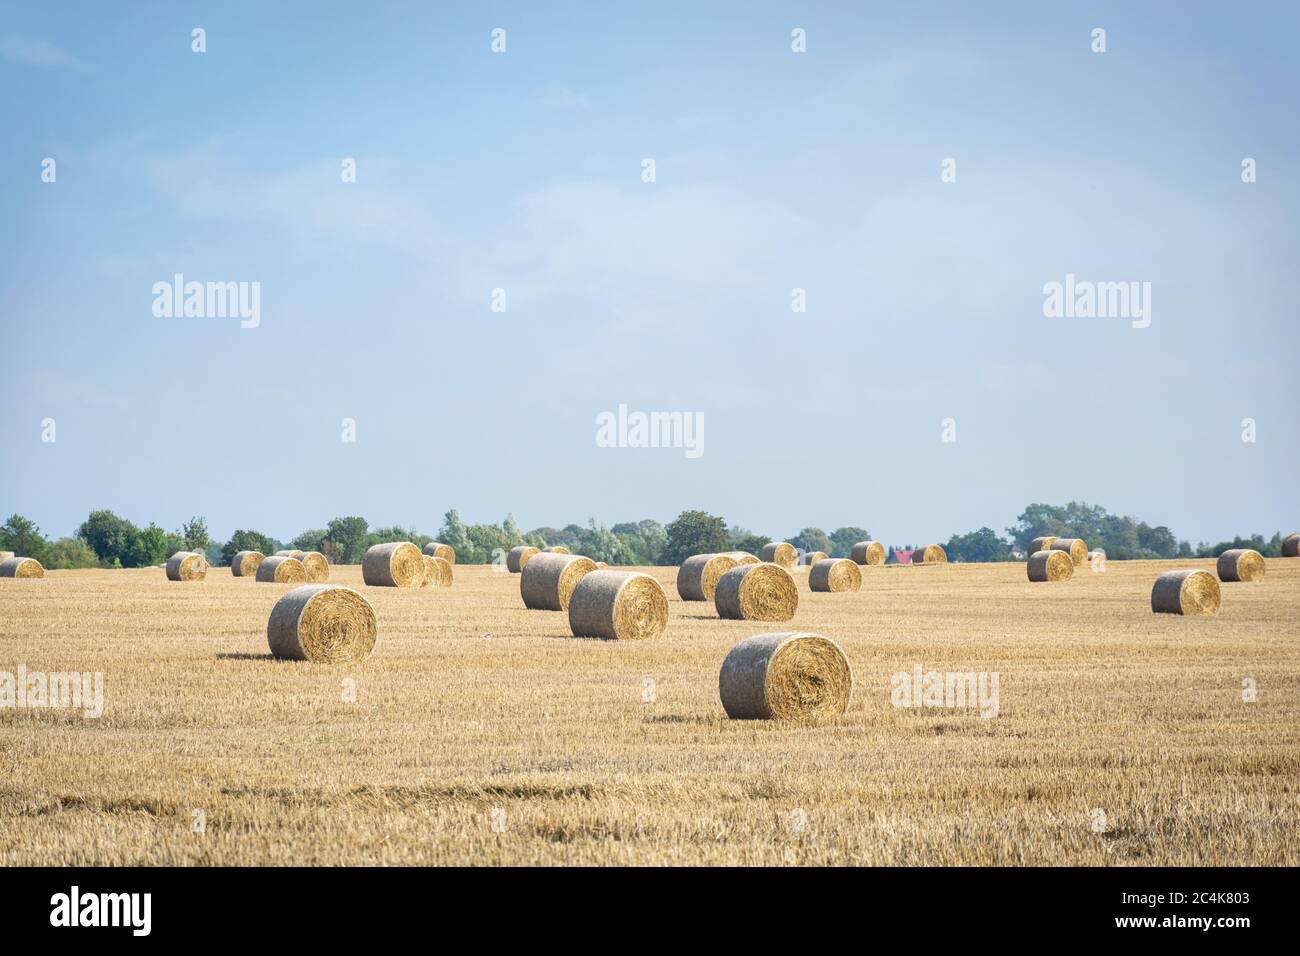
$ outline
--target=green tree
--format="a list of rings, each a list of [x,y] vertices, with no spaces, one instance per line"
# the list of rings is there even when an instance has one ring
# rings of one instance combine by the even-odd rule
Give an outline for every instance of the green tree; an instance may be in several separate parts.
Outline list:
[[[468,535],[468,530],[456,509],[451,509],[445,513],[443,526],[440,530],[438,540],[452,547],[456,551],[458,563],[483,563],[479,561],[471,560],[472,545]]]
[[[515,547],[524,543],[524,537],[512,514],[508,514],[502,524],[502,530],[509,548]]]
[[[978,530],[962,535],[953,535],[944,547],[950,560],[964,562],[994,562],[1011,560],[1009,553],[1011,543],[1001,538],[992,528],[982,527]]]
[[[182,535],[185,541],[187,550],[200,551],[206,555],[212,543],[204,516],[194,516],[182,525]]]
[[[16,513],[8,518],[0,528],[0,549],[14,551],[16,556],[31,558],[46,565],[48,543],[36,523]]]
[[[853,545],[859,542],[871,540],[870,534],[866,529],[849,526],[836,529],[829,535],[831,546],[827,551],[828,555],[835,558],[848,558],[851,554]]]
[[[128,543],[125,554],[121,556],[121,564],[125,567],[146,567],[163,563],[167,558],[167,533],[157,525],[152,523],[145,528],[137,530]]]
[[[693,554],[712,553],[730,550],[730,540],[725,522],[721,517],[712,516],[702,511],[683,511],[666,529],[667,542],[661,559],[667,565],[679,565]]]
[[[796,548],[805,553],[810,553],[820,551],[829,553],[832,546],[830,539],[822,529],[816,528],[804,528],[789,541]]]
[[[98,555],[81,539],[64,537],[52,542],[47,549],[47,556],[41,563],[48,569],[94,568],[99,565]]]
[[[86,521],[78,528],[76,535],[88,544],[97,555],[103,565],[112,566],[115,562],[125,566],[127,550],[139,531],[131,522],[106,509],[91,511]]]
[[[327,538],[334,543],[341,557],[341,563],[350,564],[359,564],[367,547],[368,523],[363,517],[351,516],[332,519],[327,526]]]
[[[278,548],[278,542],[255,530],[241,530],[235,531],[231,538],[222,546],[220,564],[227,567],[232,563],[234,555],[240,551],[249,550],[257,551],[266,556],[273,555]]]
[[[583,530],[578,545],[578,552],[596,561],[621,564],[630,562],[624,551],[621,539],[608,528],[593,517],[589,519],[589,527]]]
[[[310,529],[298,534],[290,543],[291,548],[306,551],[321,551],[323,543],[328,538],[328,531],[324,529]]]

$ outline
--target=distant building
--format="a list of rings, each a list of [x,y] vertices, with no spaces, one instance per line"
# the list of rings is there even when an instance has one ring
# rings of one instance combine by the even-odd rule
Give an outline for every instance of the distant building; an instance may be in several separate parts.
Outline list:
[[[892,550],[892,555],[893,563],[900,564],[910,564],[914,549],[908,550],[896,550]]]

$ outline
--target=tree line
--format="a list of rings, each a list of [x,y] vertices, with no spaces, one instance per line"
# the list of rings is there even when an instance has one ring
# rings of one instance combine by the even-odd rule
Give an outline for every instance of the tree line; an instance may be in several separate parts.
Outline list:
[[[737,550],[755,553],[770,540],[785,540],[805,552],[823,552],[832,557],[848,557],[854,543],[872,538],[867,529],[848,525],[829,532],[810,526],[787,538],[758,534],[703,511],[685,511],[666,525],[652,519],[606,525],[593,518],[586,525],[546,526],[523,531],[511,515],[494,524],[466,524],[455,509],[447,511],[436,536],[398,525],[373,528],[360,516],[337,517],[321,528],[308,529],[286,542],[253,529],[237,529],[225,543],[212,541],[204,518],[196,515],[172,532],[152,523],[141,527],[107,509],[92,511],[73,536],[48,540],[33,521],[15,513],[0,527],[0,549],[36,559],[49,569],[96,567],[143,567],[161,564],[175,551],[202,551],[214,565],[229,565],[236,552],[253,549],[268,555],[285,548],[318,551],[335,564],[357,564],[372,544],[403,540],[422,546],[436,539],[455,548],[458,564],[498,563],[515,545],[562,546],[598,561],[624,565],[677,565],[693,554]],[[1109,513],[1102,507],[1072,501],[1066,505],[1030,504],[1003,536],[987,527],[951,536],[944,546],[950,560],[966,562],[1023,561],[1030,541],[1039,536],[1080,537],[1113,560],[1145,558],[1216,557],[1229,548],[1252,548],[1267,556],[1280,556],[1283,532],[1266,539],[1260,533],[1215,543],[1179,541],[1168,528]]]

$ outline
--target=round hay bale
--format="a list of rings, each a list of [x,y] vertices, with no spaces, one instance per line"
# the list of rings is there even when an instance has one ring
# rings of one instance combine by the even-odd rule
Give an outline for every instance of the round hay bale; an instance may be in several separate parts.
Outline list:
[[[1152,611],[1158,613],[1171,613],[1192,616],[1217,614],[1220,604],[1220,589],[1218,580],[1211,572],[1200,570],[1179,570],[1162,573],[1157,579],[1153,587],[1151,598]]]
[[[236,553],[232,558],[231,569],[233,576],[245,576],[254,577],[265,556],[260,552],[253,550],[245,550]]]
[[[857,592],[861,586],[862,574],[858,564],[849,559],[827,559],[818,561],[809,568],[809,585],[811,590],[817,592]]]
[[[1285,538],[1282,545],[1282,557],[1300,557],[1300,533],[1292,533]]]
[[[256,582],[300,584],[306,582],[306,569],[300,560],[286,556],[276,555],[265,559],[258,566],[255,578]]]
[[[207,571],[207,564],[206,559],[192,551],[185,551],[173,554],[166,563],[165,570],[168,580],[177,581],[204,581]]]
[[[876,566],[884,564],[887,556],[886,549],[882,543],[875,541],[864,541],[854,544],[851,553],[851,560],[858,565],[867,565]]]
[[[451,562],[444,558],[423,554],[422,559],[425,566],[425,575],[421,586],[451,587],[453,582],[453,570]]]
[[[274,556],[284,557],[291,556],[295,553],[293,549],[283,549],[276,552]]]
[[[723,574],[716,587],[713,601],[720,618],[765,621],[785,621],[793,617],[798,605],[798,591],[793,578],[785,568],[771,563],[740,565]]]
[[[937,544],[930,544],[916,549],[913,553],[911,560],[911,564],[936,564],[947,563],[947,556],[943,547]]]
[[[1086,564],[1088,560],[1088,549],[1083,539],[1077,538],[1056,538],[1050,545],[1049,550],[1055,550],[1067,553],[1070,557],[1075,567],[1080,567]]]
[[[733,551],[723,553],[728,557],[732,558],[737,564],[754,564],[761,563],[758,557],[750,553],[742,551]]]
[[[842,715],[848,710],[853,688],[853,675],[848,659],[837,643],[820,635],[800,632],[752,635],[736,644],[724,659],[719,676],[719,694],[726,713],[731,719],[770,719],[802,721]]]
[[[510,573],[522,573],[524,567],[534,555],[541,553],[539,548],[522,544],[511,549],[507,556],[507,568]]]
[[[15,552],[8,550],[0,550],[0,561],[4,561],[16,557]]]
[[[567,605],[571,632],[578,637],[599,637],[612,640],[644,640],[659,637],[666,628],[668,616],[668,600],[658,580],[645,573],[607,570],[596,570],[581,576]]]
[[[268,619],[267,634],[271,653],[278,658],[325,663],[354,663],[369,656],[377,641],[377,622],[374,610],[364,597],[350,588],[328,584],[306,584],[290,590],[277,601]]]
[[[1246,582],[1263,581],[1265,574],[1265,560],[1259,552],[1249,549],[1233,549],[1223,552],[1217,562],[1217,573],[1222,582]]]
[[[1028,550],[1030,555],[1042,550],[1048,550],[1057,539],[1057,536],[1041,536],[1033,539],[1030,543]]]
[[[423,553],[429,556],[441,558],[447,561],[449,564],[454,565],[456,560],[456,555],[454,549],[449,545],[439,542],[430,542],[424,546]]]
[[[560,545],[555,546],[551,546],[540,549],[545,553],[567,555],[571,553],[567,547]]]
[[[308,552],[298,549],[294,549],[289,551],[287,556],[301,561]]]
[[[799,556],[798,560],[800,565],[810,567],[819,561],[828,559],[828,555],[822,551],[813,551],[811,552],[805,552]]]
[[[371,586],[402,587],[420,587],[424,581],[425,569],[422,552],[411,542],[392,542],[373,545],[364,555],[362,565],[364,583]]]
[[[737,561],[728,554],[703,554],[690,557],[679,567],[677,579],[677,589],[682,601],[712,601],[718,579],[726,572],[737,566]]]
[[[1074,564],[1067,552],[1049,549],[1034,552],[1027,561],[1028,580],[1032,582],[1052,582],[1068,580],[1073,576]]]
[[[761,563],[773,563],[787,569],[795,565],[798,554],[797,549],[785,542],[769,542],[760,549],[759,557]]]
[[[586,575],[596,570],[595,563],[586,557],[552,552],[542,552],[532,557],[521,573],[521,595],[526,607],[533,609],[560,611],[566,610],[572,595],[579,581]]]
[[[40,578],[44,576],[45,570],[38,560],[30,558],[12,555],[0,561],[0,577],[13,578]]]
[[[318,552],[312,551],[310,552],[303,552],[294,556],[303,563],[306,574],[306,582],[311,583],[319,583],[327,581],[330,573],[329,564],[324,555]]]

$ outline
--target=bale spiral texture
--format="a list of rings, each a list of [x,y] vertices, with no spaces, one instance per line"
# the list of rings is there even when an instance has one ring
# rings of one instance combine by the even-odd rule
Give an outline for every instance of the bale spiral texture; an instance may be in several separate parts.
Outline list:
[[[422,552],[411,542],[391,542],[375,545],[368,549],[363,559],[362,566],[364,583],[373,586],[400,587],[420,587],[424,581],[425,569]]]
[[[1300,533],[1291,533],[1284,539],[1282,547],[1282,557],[1300,557]]]
[[[941,545],[931,544],[916,549],[913,553],[911,560],[911,564],[936,564],[947,563],[947,555]]]
[[[1069,554],[1063,551],[1049,549],[1036,551],[1027,560],[1027,571],[1029,582],[1054,582],[1068,580],[1072,577],[1074,566]]]
[[[526,606],[531,609],[562,611],[567,609],[571,597],[580,580],[586,575],[596,570],[594,561],[583,556],[543,552],[533,556],[521,573],[521,596]]]
[[[423,554],[422,558],[425,568],[425,575],[421,586],[451,587],[453,582],[453,570],[451,562],[444,558]]]
[[[798,605],[798,591],[793,578],[785,568],[770,562],[751,565],[739,565],[721,576],[717,584],[714,599],[717,612],[721,618],[764,621],[785,621],[793,617]]]
[[[233,576],[255,576],[257,569],[265,557],[262,553],[254,550],[245,550],[236,553],[232,558],[231,569]]]
[[[1249,549],[1233,549],[1223,552],[1217,562],[1217,573],[1222,582],[1250,582],[1263,580],[1265,573],[1265,560],[1259,552]]]
[[[256,572],[256,581],[267,583],[287,583],[300,584],[306,582],[306,571],[302,562],[290,557],[276,555],[263,560],[259,565]]]
[[[38,578],[43,577],[45,572],[43,566],[36,559],[18,556],[12,556],[0,561],[0,577],[15,578]]]
[[[680,566],[677,577],[677,590],[683,601],[712,601],[717,583],[721,575],[737,566],[737,561],[728,554],[703,554],[690,557]]]
[[[1041,550],[1048,550],[1057,539],[1057,536],[1041,536],[1035,538],[1030,542],[1029,549],[1029,554],[1031,555]]]
[[[324,555],[318,552],[313,551],[309,552],[303,552],[294,556],[303,563],[308,583],[319,583],[327,581],[330,573],[329,564]]]
[[[758,719],[805,720],[842,715],[847,711],[853,690],[852,669],[842,649],[833,641],[820,635],[798,632],[753,635],[737,643],[724,659],[719,676],[719,694],[726,713],[731,719]]]
[[[449,564],[454,565],[456,560],[456,555],[454,549],[449,545],[439,542],[430,542],[424,546],[423,551],[424,555],[445,559]]]
[[[661,584],[647,573],[597,570],[584,575],[576,585],[568,605],[569,622],[573,635],[580,637],[599,637],[614,640],[644,640],[660,636],[666,628],[668,616],[668,601]]]
[[[849,559],[828,559],[818,561],[809,568],[809,585],[811,590],[817,592],[837,592],[858,591],[861,585],[862,575],[858,564]]]
[[[267,633],[271,653],[278,658],[325,663],[354,663],[369,656],[377,642],[377,622],[374,610],[364,597],[350,588],[327,584],[306,584],[290,590],[277,601],[268,620]]]
[[[760,549],[759,559],[763,563],[773,563],[785,568],[793,567],[797,559],[798,552],[793,546],[785,542],[769,542]]]
[[[558,545],[556,546],[551,546],[540,549],[545,553],[549,553],[567,555],[571,553],[569,549],[566,546]]]
[[[879,541],[863,541],[853,545],[850,559],[859,565],[884,565],[887,556],[885,547]]]
[[[1086,564],[1088,560],[1088,547],[1082,538],[1055,538],[1048,550],[1057,550],[1068,554],[1076,568]]]
[[[532,546],[522,545],[511,549],[507,556],[507,568],[510,573],[522,573],[523,569],[532,557],[540,553],[540,549]]]
[[[207,568],[207,562],[203,557],[191,551],[185,551],[173,554],[166,563],[165,567],[167,579],[174,581],[201,581],[205,579]]]
[[[1163,573],[1157,579],[1153,587],[1151,598],[1152,611],[1158,613],[1171,613],[1192,616],[1217,614],[1220,604],[1220,589],[1218,580],[1211,572],[1200,570],[1177,570]]]

